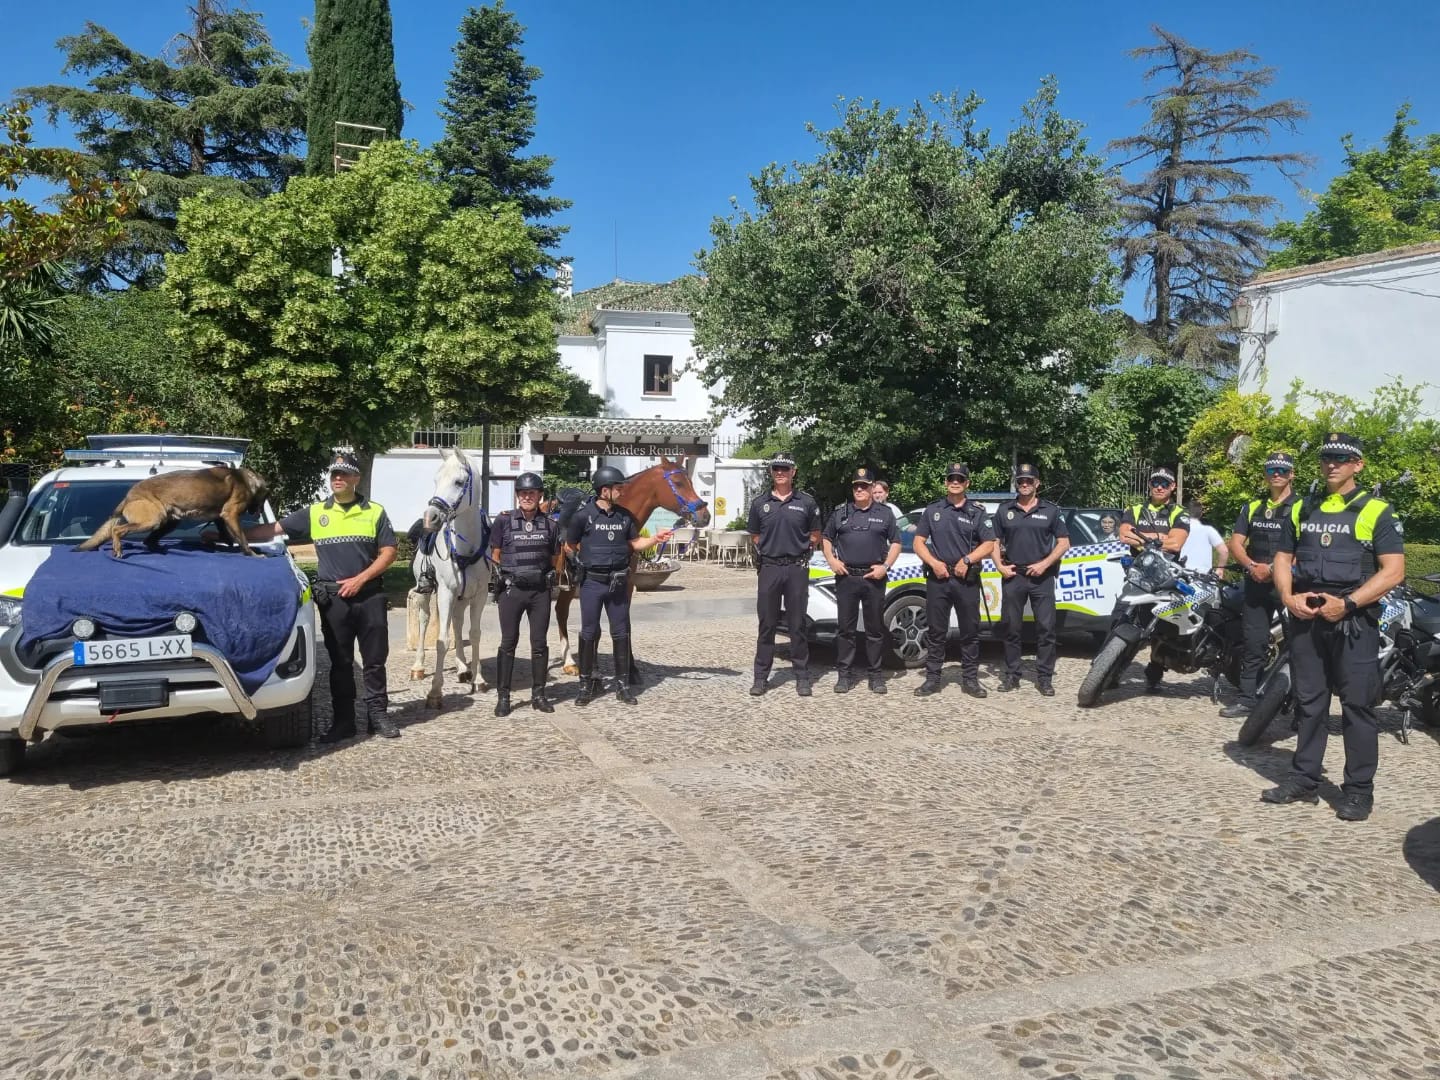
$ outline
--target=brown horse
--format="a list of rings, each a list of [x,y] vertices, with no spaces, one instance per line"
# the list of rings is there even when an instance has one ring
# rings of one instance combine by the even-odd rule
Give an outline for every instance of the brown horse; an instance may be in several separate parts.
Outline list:
[[[617,503],[632,514],[643,529],[654,510],[663,507],[691,520],[698,527],[708,526],[711,516],[707,504],[696,495],[689,474],[683,465],[662,457],[659,463],[627,479]],[[563,549],[556,557],[555,568],[561,583],[555,606],[555,620],[560,639],[562,670],[567,674],[579,674],[571,652],[567,629],[568,612],[576,594],[576,590],[566,571]],[[632,652],[631,684],[638,683],[638,671],[634,665]],[[633,572],[627,587],[633,600],[634,581]],[[639,557],[632,555],[631,565],[632,571]]]

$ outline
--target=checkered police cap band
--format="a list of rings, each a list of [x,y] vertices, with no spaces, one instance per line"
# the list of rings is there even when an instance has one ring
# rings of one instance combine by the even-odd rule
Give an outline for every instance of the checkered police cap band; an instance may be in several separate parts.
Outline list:
[[[1166,469],[1155,469],[1150,476],[1150,481],[1162,480],[1171,484],[1175,483],[1175,475]]]
[[[1355,457],[1364,457],[1361,447],[1356,443],[1344,441],[1327,442],[1320,447],[1320,456],[1339,456],[1343,455]]]
[[[1265,462],[1264,467],[1268,469],[1274,468],[1289,469],[1293,469],[1294,462],[1292,457],[1288,453],[1280,452],[1272,452]]]

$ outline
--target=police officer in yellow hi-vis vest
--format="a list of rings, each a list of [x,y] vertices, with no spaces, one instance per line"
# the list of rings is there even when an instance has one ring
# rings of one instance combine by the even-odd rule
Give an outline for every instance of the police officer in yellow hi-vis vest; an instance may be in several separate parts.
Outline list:
[[[373,733],[389,738],[399,737],[399,730],[388,715],[386,672],[389,638],[382,574],[396,560],[396,537],[385,509],[357,490],[362,473],[356,456],[342,452],[335,454],[330,465],[331,497],[284,517],[280,522],[250,528],[246,536],[260,541],[284,534],[291,542],[315,544],[318,566],[314,595],[329,658],[333,722],[321,742],[335,742],[356,736],[354,652],[357,643],[360,651],[367,718]]]
[[[1180,553],[1189,534],[1191,523],[1189,515],[1172,500],[1176,492],[1176,476],[1169,469],[1161,467],[1153,470],[1149,480],[1148,501],[1126,508],[1123,513],[1118,534],[1120,540],[1137,549],[1149,541],[1159,541],[1164,551],[1173,555]],[[1148,693],[1158,691],[1164,670],[1163,666],[1154,660],[1153,656],[1144,670]]]
[[[1321,473],[1327,491],[1295,502],[1272,563],[1273,580],[1280,600],[1294,617],[1290,631],[1291,666],[1299,730],[1290,778],[1260,796],[1268,803],[1316,802],[1328,732],[1327,723],[1332,691],[1340,695],[1345,756],[1344,781],[1336,815],[1346,821],[1362,821],[1371,814],[1379,742],[1375,705],[1379,692],[1379,600],[1404,579],[1405,563],[1402,532],[1389,505],[1358,488],[1354,477],[1364,468],[1363,449],[1358,437],[1332,431],[1320,448]]]

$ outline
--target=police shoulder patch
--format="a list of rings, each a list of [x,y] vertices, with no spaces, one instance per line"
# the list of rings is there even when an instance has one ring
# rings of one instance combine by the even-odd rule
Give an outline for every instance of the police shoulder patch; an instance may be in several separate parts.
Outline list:
[[[1011,510],[1007,512],[1007,520],[1013,520],[1015,515],[1015,511]]]

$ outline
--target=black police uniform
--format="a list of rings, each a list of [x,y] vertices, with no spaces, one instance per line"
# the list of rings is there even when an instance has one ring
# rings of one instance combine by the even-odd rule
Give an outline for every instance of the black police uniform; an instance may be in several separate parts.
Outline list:
[[[396,536],[384,508],[361,495],[345,506],[332,497],[289,515],[279,522],[291,541],[315,544],[318,566],[314,594],[330,664],[330,685],[333,719],[329,738],[352,736],[356,731],[354,664],[354,650],[359,644],[368,723],[381,734],[397,733],[388,716],[386,669],[389,640],[385,593],[379,577],[366,583],[354,597],[340,597],[336,582],[357,575],[370,566],[383,548],[396,546]]]
[[[1254,700],[1269,649],[1271,622],[1280,602],[1272,581],[1259,581],[1247,576],[1244,582],[1242,616],[1243,651],[1239,679],[1239,691],[1243,699]],[[1242,508],[1234,525],[1233,534],[1244,538],[1243,545],[1251,561],[1269,565],[1281,544],[1295,498],[1293,493],[1277,504],[1267,497],[1252,501]]]
[[[1017,567],[1015,575],[1003,581],[1001,623],[1007,674],[1010,679],[1018,679],[1021,667],[1023,615],[1027,600],[1031,608],[1037,633],[1037,683],[1044,688],[1052,683],[1056,662],[1056,614],[1055,591],[1058,561],[1037,578],[1025,574],[1026,567],[1042,561],[1050,555],[1061,538],[1068,538],[1068,527],[1058,506],[1052,502],[1038,498],[1027,511],[1017,500],[1001,505],[993,520],[996,537],[1001,543],[1004,561]]]
[[[898,542],[899,534],[894,516],[884,504],[874,503],[863,509],[850,501],[832,512],[822,536],[830,542],[835,559],[844,566],[846,574],[836,576],[835,585],[838,622],[837,663],[839,678],[836,689],[842,691],[859,680],[855,660],[860,633],[857,629],[857,616],[862,615],[867,667],[873,690],[882,674],[881,667],[885,634],[883,610],[887,578],[871,579],[864,577],[876,566],[888,567],[888,553],[891,545]]]
[[[1340,695],[1345,758],[1343,791],[1347,794],[1371,796],[1378,759],[1378,728],[1374,704],[1379,692],[1379,604],[1357,609],[1333,624],[1321,617],[1293,620],[1290,633],[1291,665],[1299,730],[1292,766],[1296,783],[1311,790],[1319,784],[1328,733],[1327,722],[1332,690]],[[1354,488],[1345,493],[1307,498],[1294,503],[1278,549],[1292,553],[1292,594],[1316,591],[1344,597],[1373,576],[1378,567],[1377,556],[1403,554],[1403,540],[1389,504]]]
[[[552,711],[544,695],[548,668],[547,636],[550,622],[553,563],[558,541],[558,528],[548,515],[538,511],[529,516],[517,508],[498,514],[490,536],[491,549],[499,551],[497,604],[501,635],[498,662],[498,688],[506,697],[504,704],[508,710],[508,696],[522,617],[528,617],[534,707],[542,711]]]
[[[952,609],[956,612],[960,632],[962,684],[978,688],[980,573],[978,562],[962,576],[955,575],[955,565],[983,544],[995,538],[993,524],[984,506],[969,498],[958,506],[943,498],[926,506],[917,525],[917,536],[925,538],[930,554],[950,568],[950,577],[940,580],[926,564],[926,602],[927,636],[926,684],[938,683],[941,677]]]
[[[632,550],[629,542],[639,537],[640,527],[634,516],[622,506],[613,503],[607,511],[593,501],[576,512],[569,524],[566,541],[578,547],[578,560],[583,581],[578,590],[581,609],[580,653],[578,657],[583,681],[587,682],[590,695],[596,691],[598,680],[594,678],[602,608],[607,616],[612,642],[618,691],[624,691],[631,660],[628,575]],[[587,704],[589,697],[582,685],[582,697]]]
[[[808,566],[812,551],[811,535],[821,529],[820,508],[815,499],[806,492],[794,490],[788,499],[779,499],[772,490],[757,497],[750,505],[747,526],[750,533],[758,537],[759,568],[757,592],[758,637],[753,669],[755,685],[763,688],[773,664],[775,635],[778,628],[783,598],[790,644],[790,657],[797,684],[809,685],[808,646],[804,625],[808,604],[809,574]]]

